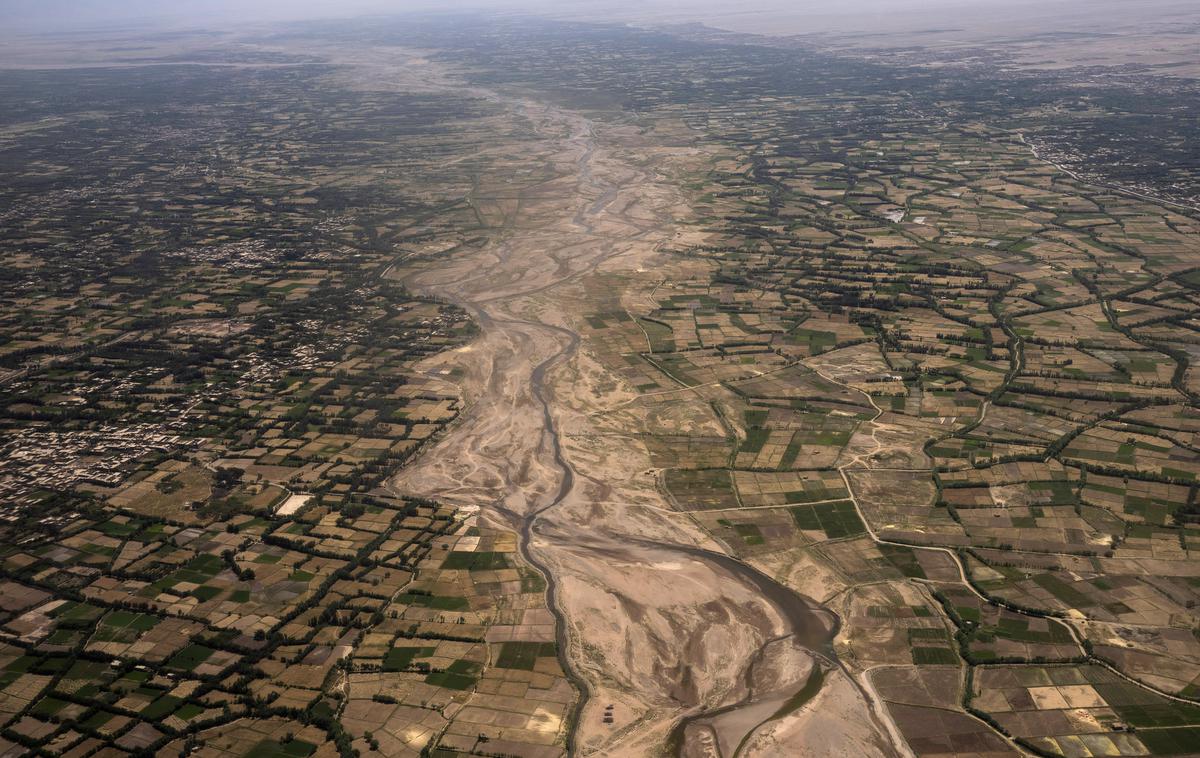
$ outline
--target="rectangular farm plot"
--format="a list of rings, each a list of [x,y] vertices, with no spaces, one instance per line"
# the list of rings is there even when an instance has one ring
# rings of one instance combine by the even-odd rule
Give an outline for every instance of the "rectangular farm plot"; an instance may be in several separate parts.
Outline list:
[[[743,412],[745,436],[739,444],[735,464],[739,468],[762,470],[812,469],[833,466],[843,448],[848,442],[859,421],[859,414],[850,409],[832,409],[820,407],[809,407],[804,410],[776,407],[753,407]]]
[[[501,643],[499,653],[496,658],[495,665],[500,668],[534,670],[537,665],[539,658],[556,657],[558,651],[554,642],[533,642],[511,641]]]
[[[845,499],[849,494],[840,475],[835,470],[809,471],[772,473],[745,471],[734,471],[733,476],[741,503],[745,507],[778,506],[793,504]]]
[[[414,665],[414,661],[419,658],[428,658],[436,654],[436,647],[412,646],[399,646],[391,648],[385,655],[382,664],[383,670],[387,672],[394,672],[410,670]]]
[[[1110,531],[1098,531],[1093,524],[1077,513],[1073,506],[1049,506],[982,508],[960,509],[958,517],[975,545],[992,547],[1003,546],[1024,550],[1063,552],[1104,551],[1110,546],[1115,535],[1123,533],[1120,523],[1095,520],[1101,526],[1107,526]]]
[[[1028,482],[1075,481],[1079,480],[1079,469],[1067,467],[1053,459],[1048,461],[1027,461],[1002,463],[985,467],[943,472],[939,474],[944,486],[950,487],[967,486],[986,486],[1006,484],[1018,484]]]
[[[664,472],[664,484],[681,509],[690,511],[737,508],[739,504],[735,494],[733,480],[728,470],[721,469],[688,470],[670,469]]]
[[[257,744],[246,754],[246,758],[305,758],[316,751],[317,745],[300,740],[292,739],[281,742],[277,742],[273,740],[263,740]]]
[[[424,677],[426,683],[452,690],[466,690],[475,685],[483,668],[482,663],[466,660],[456,660],[441,671],[436,671]]]
[[[1183,485],[1108,476],[1090,473],[1081,494],[1083,502],[1101,507],[1115,514],[1119,514],[1122,520],[1158,525],[1168,524],[1176,512],[1188,504],[1191,488]]]
[[[988,603],[963,587],[953,587],[942,590],[942,597],[947,609],[961,626],[968,652],[968,659],[973,662],[984,662],[998,659],[1051,660],[1065,661],[1080,656],[1082,651],[1065,625],[1051,618],[1024,616]]]
[[[812,541],[811,537],[805,538],[786,508],[766,508],[750,510],[697,513],[696,518],[699,523],[731,547],[735,554],[744,555],[785,549]],[[815,538],[824,539],[823,535],[818,532]]]
[[[174,618],[161,618],[149,614],[124,611],[115,611],[104,617],[96,627],[86,646],[87,651],[118,655],[137,656],[151,662],[160,663],[172,656],[187,644],[188,639],[202,630],[203,626],[194,621]]]
[[[1140,472],[1158,473],[1164,476],[1186,481],[1194,481],[1200,468],[1200,455],[1165,438],[1106,426],[1100,426],[1088,430],[1076,437],[1063,452],[1064,457],[1089,463],[1120,468],[1127,468]]]
[[[766,350],[747,355],[743,354],[730,354],[723,351],[709,350],[692,350],[684,352],[646,355],[645,359],[680,385],[693,386],[723,381],[734,381],[758,375],[783,365],[784,359],[775,353]]]
[[[1010,557],[1016,554],[1000,551],[976,551],[999,563],[984,564],[974,555],[967,557],[967,568],[975,583],[988,594],[1024,607],[1073,614],[1082,614],[1099,620],[1141,624],[1167,624],[1179,607],[1136,576],[1123,575],[1110,571],[1103,575],[1056,569],[1052,562],[1038,569],[1031,565],[1021,565]],[[1039,563],[1031,555],[1021,561],[1026,564]]]
[[[804,531],[823,533],[827,539],[837,539],[865,533],[865,528],[851,500],[842,500],[833,502],[794,506],[788,509],[796,523],[797,527]]]
[[[1025,739],[1040,749],[1069,755],[1078,754],[1082,745],[1093,755],[1168,755],[1194,752],[1197,743],[1191,739],[1200,732],[1200,707],[1172,701],[1122,679],[1102,667],[1089,665],[1071,666],[983,666],[976,670],[973,706],[987,713],[1015,737]]]
[[[442,569],[478,571],[486,571],[513,568],[507,553],[487,551],[460,551],[456,550],[449,552],[442,564]]]
[[[168,661],[167,667],[187,671],[193,671],[202,663],[213,655],[216,651],[203,645],[191,644],[183,649]]]
[[[665,468],[684,468],[705,469],[724,467],[728,462],[731,446],[725,438],[718,437],[665,436],[655,435],[644,439],[653,466]]]
[[[968,756],[981,755],[1000,756],[1013,754],[1005,741],[977,720],[957,711],[908,704],[906,697],[896,697],[900,702],[888,702],[887,707],[909,746],[918,755],[945,755]],[[944,671],[949,669],[930,669],[934,671]]]
[[[944,646],[914,645],[911,651],[912,661],[915,665],[950,665],[957,666],[960,661],[959,655],[953,648]]]
[[[442,596],[421,592],[409,592],[401,595],[397,598],[396,602],[412,606],[416,606],[445,611],[460,611],[469,609],[470,604],[467,598],[459,596]]]

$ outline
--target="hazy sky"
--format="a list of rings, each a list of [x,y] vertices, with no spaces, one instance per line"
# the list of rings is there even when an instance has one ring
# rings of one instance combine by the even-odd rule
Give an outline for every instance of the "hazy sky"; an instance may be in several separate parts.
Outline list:
[[[723,28],[764,33],[847,32],[975,26],[980,28],[1019,27],[1083,28],[1104,24],[1106,18],[1187,15],[1195,16],[1196,0],[0,0],[0,28],[23,30],[65,30],[99,26],[128,28],[135,25],[218,26],[240,21],[347,16],[415,10],[465,10],[484,7],[531,11],[567,18],[668,22],[702,21]]]
[[[205,24],[236,19],[255,20],[277,18],[291,19],[333,15],[357,15],[362,13],[419,5],[419,0],[397,2],[384,0],[216,0],[0,0],[0,18],[7,24],[44,29],[128,25],[132,22]]]

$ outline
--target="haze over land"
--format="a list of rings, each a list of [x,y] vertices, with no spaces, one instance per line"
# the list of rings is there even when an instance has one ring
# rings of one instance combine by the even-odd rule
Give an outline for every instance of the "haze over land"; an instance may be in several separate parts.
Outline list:
[[[425,0],[252,0],[186,0],[170,3],[141,0],[5,0],[0,38],[32,33],[101,30],[112,33],[159,28],[190,29],[229,29],[255,24],[403,13],[515,13],[577,22],[622,23],[645,26],[698,23],[738,33],[800,39],[832,49],[885,51],[926,49],[945,51],[949,59],[974,57],[977,46],[1000,45],[1020,63],[1039,67],[1106,66],[1132,63],[1172,68],[1171,74],[1200,77],[1200,67],[1192,45],[1197,23],[1193,3],[1188,0],[883,0],[786,0],[751,0],[734,4],[704,0],[651,0],[635,3],[600,0],[574,0],[568,3],[533,0],[467,0],[442,4]],[[22,44],[0,55],[11,63],[29,60]]]
[[[965,36],[998,36],[1012,32],[1102,30],[1108,32],[1131,22],[1150,22],[1168,25],[1195,22],[1193,5],[1185,0],[1146,0],[1139,2],[1063,0],[852,0],[844,3],[831,0],[750,0],[735,4],[697,0],[652,0],[636,3],[589,0],[555,3],[532,0],[464,0],[439,4],[424,0],[250,0],[182,0],[169,4],[138,0],[5,0],[3,8],[8,28],[32,28],[49,31],[85,26],[131,27],[170,23],[205,26],[235,20],[277,21],[316,18],[346,18],[358,15],[440,11],[444,12],[497,10],[534,12],[566,20],[585,21],[626,20],[669,23],[701,22],[731,31],[773,35],[874,32],[884,36],[917,31],[957,32]]]
[[[0,58],[0,758],[33,752],[79,756],[522,756],[855,756],[1194,755],[1200,732],[1200,392],[1200,14],[1190,3],[1045,1],[647,3],[9,2]]]

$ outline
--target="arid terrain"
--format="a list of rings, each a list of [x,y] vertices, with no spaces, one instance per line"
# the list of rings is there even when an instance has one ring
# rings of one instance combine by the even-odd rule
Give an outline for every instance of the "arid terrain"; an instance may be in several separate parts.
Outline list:
[[[1200,92],[1189,70],[1194,32],[1128,16],[1087,23],[1117,31],[1073,46],[1059,5],[1041,12],[1058,36],[998,38],[975,15],[941,31],[911,17],[881,40],[834,24],[812,34],[790,31],[779,8],[688,18],[649,5],[613,24],[598,3],[584,21],[513,14],[433,14],[225,29],[22,37],[0,57],[0,233],[6,270],[0,282],[0,495],[0,755],[409,756],[862,756],[1191,755],[1200,732],[1200,464],[1200,177],[1193,157]]]
[[[497,154],[505,174],[480,177],[470,195],[471,204],[497,235],[477,252],[403,275],[408,288],[462,305],[483,327],[478,340],[422,364],[430,377],[454,373],[468,402],[464,416],[419,461],[403,470],[391,483],[399,491],[478,510],[522,534],[531,561],[550,575],[567,640],[567,664],[586,672],[587,694],[576,743],[583,754],[636,755],[652,750],[680,714],[719,710],[726,714],[691,741],[721,740],[726,753],[773,713],[808,676],[811,656],[823,656],[835,622],[831,615],[780,588],[764,592],[766,577],[728,559],[708,535],[675,515],[656,485],[656,472],[648,456],[635,450],[642,430],[637,397],[580,342],[578,306],[594,288],[664,269],[661,248],[687,239],[703,242],[685,198],[665,177],[685,175],[713,160],[705,151],[678,146],[683,135],[646,133],[631,126],[609,126],[552,105],[477,90],[532,126],[534,142],[521,145],[520,155]],[[852,690],[829,703],[846,724],[862,723],[843,734],[868,753],[896,753],[862,692]],[[655,419],[681,433],[721,427],[701,396],[679,389],[670,418]],[[617,302],[649,294],[636,286],[606,293]],[[426,63],[418,71],[421,79],[454,82],[445,72],[429,73]],[[525,165],[540,167],[532,182],[513,181]],[[602,728],[602,714],[611,703],[615,725]]]

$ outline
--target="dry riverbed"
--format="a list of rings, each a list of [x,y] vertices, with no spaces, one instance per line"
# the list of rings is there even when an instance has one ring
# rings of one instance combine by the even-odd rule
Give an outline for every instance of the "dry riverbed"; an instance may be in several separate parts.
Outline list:
[[[835,617],[733,558],[692,521],[678,516],[656,486],[646,450],[634,437],[642,421],[635,403],[622,425],[602,412],[637,399],[634,391],[601,362],[576,330],[582,298],[600,277],[615,274],[633,280],[668,263],[661,247],[692,232],[687,199],[669,178],[703,166],[711,156],[697,147],[670,147],[634,125],[606,123],[529,97],[467,89],[501,107],[534,130],[521,144],[488,147],[494,171],[482,173],[469,198],[481,217],[495,222],[486,246],[392,272],[416,292],[448,299],[465,307],[481,326],[481,336],[463,348],[431,358],[422,370],[456,384],[469,405],[461,420],[392,482],[395,490],[481,510],[483,517],[518,530],[527,559],[546,574],[567,666],[583,695],[572,747],[577,754],[650,755],[660,752],[680,719],[689,719],[677,749],[690,755],[766,755],[805,744],[814,728],[803,714],[819,706],[822,725],[834,721],[865,754],[893,753],[862,695],[836,667],[815,700],[800,710],[772,718],[807,681],[815,660],[828,667]],[[452,73],[392,50],[390,64],[376,86],[455,87]]]

